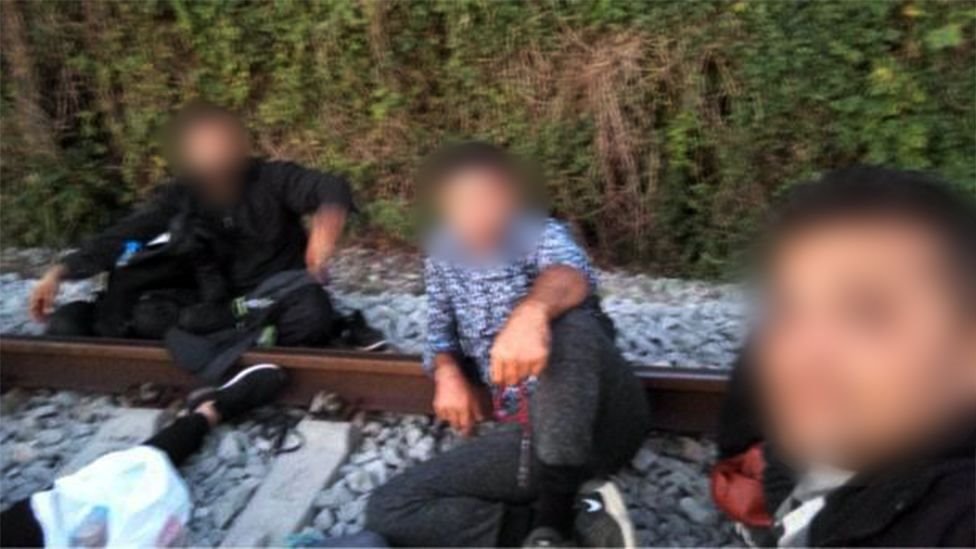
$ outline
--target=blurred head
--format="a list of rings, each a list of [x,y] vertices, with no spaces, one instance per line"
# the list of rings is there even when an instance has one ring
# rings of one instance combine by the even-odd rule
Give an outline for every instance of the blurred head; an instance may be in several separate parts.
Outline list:
[[[427,159],[420,172],[419,181],[423,200],[439,225],[446,228],[466,248],[475,252],[489,252],[498,245],[515,217],[529,205],[529,188],[535,186],[536,176],[522,161],[500,147],[483,142],[467,142],[442,148]]]
[[[976,404],[976,210],[970,197],[958,194],[945,184],[919,173],[870,168],[855,168],[826,174],[821,180],[793,188],[771,229],[761,285],[765,308],[754,350],[764,408],[774,439],[797,465],[820,464],[859,470],[894,459],[931,444],[965,420]]]
[[[167,148],[176,171],[195,184],[201,186],[203,191],[211,197],[219,199],[235,195],[240,181],[240,175],[246,167],[251,150],[247,131],[238,117],[226,109],[208,103],[196,102],[184,107],[176,116],[170,126],[167,137]]]

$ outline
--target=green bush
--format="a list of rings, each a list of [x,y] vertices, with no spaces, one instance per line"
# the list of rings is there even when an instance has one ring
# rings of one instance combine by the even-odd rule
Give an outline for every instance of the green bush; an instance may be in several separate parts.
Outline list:
[[[646,266],[664,274],[715,277],[729,274],[769,200],[784,186],[824,169],[862,162],[935,170],[976,192],[976,9],[972,2],[862,0],[669,2],[612,0],[515,2],[486,0],[205,2],[151,0],[139,2],[4,2],[1,191],[3,244],[65,243],[99,226],[140,197],[166,173],[156,134],[171,112],[191,97],[204,97],[242,111],[263,154],[346,171],[352,177],[371,230],[410,236],[411,172],[418,158],[446,139],[473,137],[492,139],[539,160],[547,173],[554,210],[575,224],[595,254],[606,262]]]

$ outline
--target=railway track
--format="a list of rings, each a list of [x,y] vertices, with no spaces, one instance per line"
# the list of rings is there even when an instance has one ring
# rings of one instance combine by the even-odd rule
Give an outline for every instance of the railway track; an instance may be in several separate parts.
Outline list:
[[[73,339],[21,336],[2,336],[0,340],[0,382],[4,387],[47,388],[108,392],[120,392],[131,386],[148,382],[186,390],[199,385],[198,381],[174,365],[165,349],[159,344],[118,340],[77,338]],[[291,381],[281,400],[291,404],[307,405],[317,392],[325,390],[339,394],[344,400],[359,409],[407,413],[430,413],[432,385],[422,370],[418,356],[303,348],[269,348],[247,352],[240,360],[245,365],[269,362],[281,365],[288,371]],[[720,370],[635,366],[635,371],[648,392],[655,429],[691,433],[712,432],[726,387],[726,375]]]

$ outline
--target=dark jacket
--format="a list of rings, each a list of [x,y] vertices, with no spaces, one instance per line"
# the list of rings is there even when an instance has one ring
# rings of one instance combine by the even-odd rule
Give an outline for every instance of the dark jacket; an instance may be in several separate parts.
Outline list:
[[[169,230],[172,220],[181,217],[189,217],[196,231],[207,235],[214,261],[219,266],[233,293],[238,295],[253,289],[264,279],[280,271],[304,268],[304,255],[307,239],[301,216],[315,212],[321,205],[331,204],[350,210],[354,209],[349,183],[342,177],[304,168],[293,163],[253,159],[243,177],[241,197],[233,207],[218,209],[209,207],[198,196],[192,184],[179,179],[160,186],[147,203],[108,229],[84,243],[79,250],[64,259],[68,278],[82,278],[112,269],[127,240],[147,241]]]
[[[976,547],[976,430],[967,425],[969,430],[915,458],[868,473],[857,475],[842,487],[828,495],[823,508],[810,524],[808,541],[811,546],[853,546]],[[736,366],[720,421],[718,433],[719,460],[730,460],[756,444],[762,444],[765,467],[762,474],[763,499],[770,517],[794,488],[796,475],[777,455],[774,442],[764,435],[748,366],[741,361]],[[775,544],[775,534],[756,532],[757,541]]]
[[[811,524],[808,538],[812,546],[937,547],[975,547],[976,540],[976,432],[971,433],[931,455],[869,475],[859,475],[828,496],[824,507]]]

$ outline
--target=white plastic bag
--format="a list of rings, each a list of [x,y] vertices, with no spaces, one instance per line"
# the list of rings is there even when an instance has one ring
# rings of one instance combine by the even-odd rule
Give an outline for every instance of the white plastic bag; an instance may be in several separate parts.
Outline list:
[[[46,547],[159,547],[180,545],[185,541],[186,525],[190,517],[191,504],[187,487],[165,454],[154,447],[137,446],[127,450],[110,453],[94,461],[74,474],[58,479],[51,490],[34,494],[31,499],[33,511],[42,527]]]

